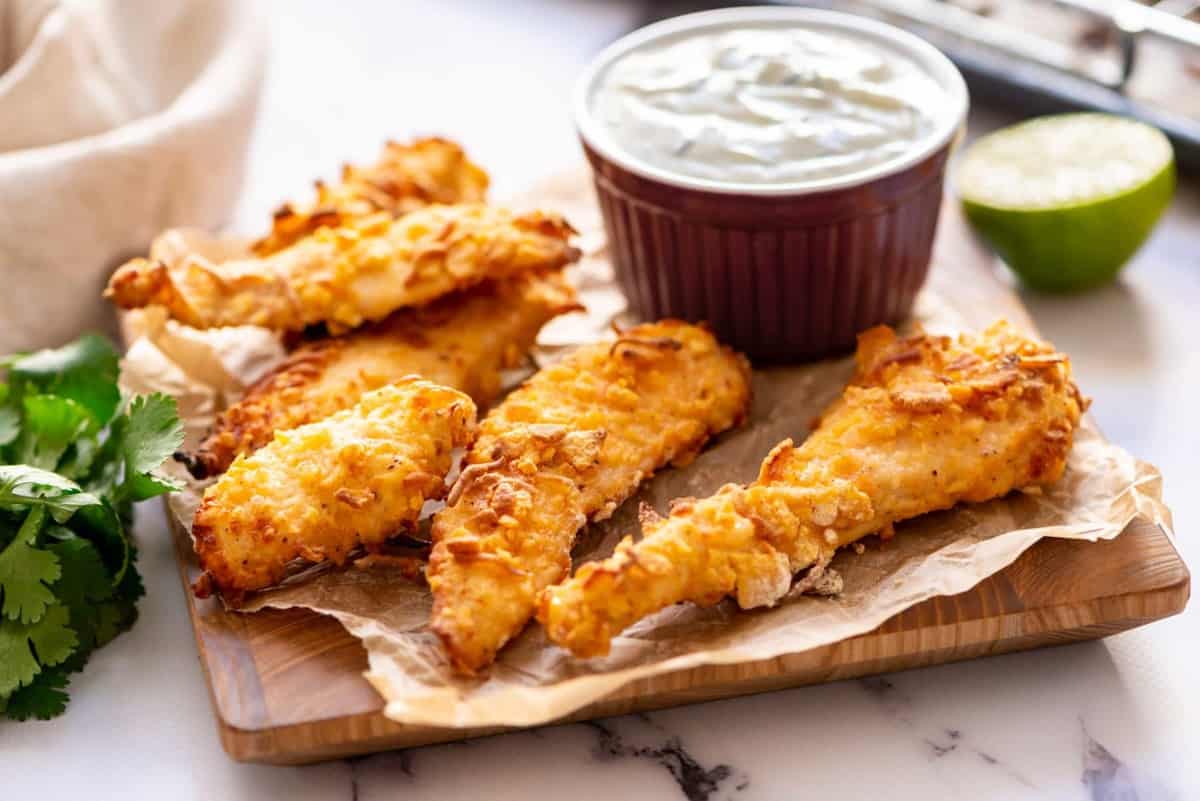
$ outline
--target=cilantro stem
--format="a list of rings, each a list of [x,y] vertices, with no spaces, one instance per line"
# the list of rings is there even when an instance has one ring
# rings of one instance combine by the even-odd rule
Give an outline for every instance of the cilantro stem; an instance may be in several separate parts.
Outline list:
[[[46,506],[33,506],[18,530],[17,534],[11,543],[6,548],[17,542],[32,545],[33,541],[41,530],[46,520]]]

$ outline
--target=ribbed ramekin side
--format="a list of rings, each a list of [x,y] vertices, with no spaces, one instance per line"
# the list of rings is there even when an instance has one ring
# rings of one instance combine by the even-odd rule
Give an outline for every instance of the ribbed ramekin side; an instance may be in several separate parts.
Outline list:
[[[862,213],[846,213],[847,197],[830,198],[831,204],[840,204],[836,220],[821,220],[821,205],[810,198],[776,198],[761,216],[746,213],[747,206],[762,200],[664,192],[593,158],[598,193],[616,276],[635,314],[646,319],[673,317],[709,323],[719,338],[761,363],[818,358],[853,349],[858,332],[877,324],[897,322],[908,314],[927,274],[941,200],[945,156],[913,175],[885,201],[865,190]]]

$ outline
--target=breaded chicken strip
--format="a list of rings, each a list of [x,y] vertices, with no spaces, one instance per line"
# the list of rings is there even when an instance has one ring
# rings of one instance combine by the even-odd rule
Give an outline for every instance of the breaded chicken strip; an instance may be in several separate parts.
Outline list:
[[[198,479],[222,473],[238,454],[249,454],[270,442],[275,432],[316,421],[355,404],[364,393],[413,374],[469,394],[478,405],[488,405],[500,389],[502,369],[516,366],[531,348],[542,325],[555,316],[580,308],[560,270],[543,274],[534,273],[449,295],[428,306],[397,311],[381,322],[337,337],[325,337],[302,344],[279,366],[248,388],[244,396],[224,411],[193,455],[177,455]]]
[[[567,243],[573,229],[559,216],[537,212],[521,215],[482,205],[430,206],[395,220],[384,214],[354,220],[336,229],[324,228],[267,258],[230,261],[216,264],[194,254],[174,265],[137,258],[116,270],[104,295],[123,309],[163,305],[174,319],[196,328],[253,324],[279,331],[298,331],[312,324],[327,323],[333,334],[382,318],[400,308],[422,305],[455,290],[533,270],[557,268],[575,260],[579,253]]]
[[[570,581],[547,590],[537,614],[553,641],[582,657],[607,654],[611,638],[642,617],[681,601],[711,605],[732,594],[742,608],[772,605],[789,592],[793,574],[812,565],[818,576],[836,549],[875,531],[890,537],[893,523],[963,502],[983,502],[1015,489],[1053,483],[1060,478],[1085,403],[1072,382],[1068,359],[1047,344],[1022,336],[1001,321],[980,335],[952,339],[921,334],[901,339],[884,326],[860,335],[855,379],[800,448],[785,440],[764,460],[758,480],[748,486],[727,485],[711,498],[678,500],[665,520],[650,512],[643,519],[644,538],[635,544],[628,536],[610,558],[582,566]]]
[[[471,161],[457,144],[440,138],[424,138],[405,144],[388,141],[378,162],[368,167],[343,165],[339,182],[332,185],[316,181],[317,200],[299,208],[286,203],[275,212],[271,234],[253,244],[254,255],[266,256],[288,247],[319,228],[340,226],[351,219],[383,211],[394,217],[434,204],[479,203],[485,200],[489,180],[485,171]]]
[[[466,445],[474,434],[476,409],[469,396],[415,377],[368,393],[356,405],[323,420],[277,434],[271,443],[248,457],[238,457],[221,479],[207,489],[195,516],[192,531],[196,550],[207,577],[197,584],[198,595],[215,585],[228,600],[237,601],[245,592],[269,586],[284,578],[293,559],[343,563],[357,546],[376,546],[417,521],[424,501],[442,496],[453,448]]]
[[[711,436],[740,422],[749,404],[749,370],[743,358],[720,345],[706,329],[673,320],[640,326],[622,334],[616,342],[585,346],[561,362],[540,371],[487,415],[445,509],[435,515],[432,531],[434,546],[427,574],[434,598],[432,626],[443,642],[456,669],[470,674],[490,664],[498,650],[532,618],[540,591],[568,575],[572,542],[586,521],[605,519],[648,477],[665,464],[689,461]]]

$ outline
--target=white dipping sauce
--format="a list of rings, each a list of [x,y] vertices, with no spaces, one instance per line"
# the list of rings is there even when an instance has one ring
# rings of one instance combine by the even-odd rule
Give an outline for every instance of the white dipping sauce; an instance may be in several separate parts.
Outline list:
[[[652,166],[683,175],[725,183],[779,184],[843,177],[904,156],[934,132],[948,97],[940,85],[911,58],[881,41],[844,31],[832,32],[789,24],[696,32],[652,42],[630,52],[609,67],[596,86],[590,102],[596,119],[625,152]]]

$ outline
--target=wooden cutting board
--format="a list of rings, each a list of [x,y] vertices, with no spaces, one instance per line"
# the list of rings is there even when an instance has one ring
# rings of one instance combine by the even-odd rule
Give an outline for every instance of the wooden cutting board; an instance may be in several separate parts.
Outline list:
[[[868,634],[799,654],[734,666],[708,666],[640,680],[562,720],[582,720],[860,676],[1106,636],[1181,612],[1190,594],[1190,575],[1165,531],[1139,519],[1115,540],[1096,543],[1048,539],[1037,543],[1008,568],[960,595],[930,599],[898,615]],[[199,601],[188,591],[186,597],[224,748],[240,761],[293,764],[480,736],[504,729],[450,729],[399,724],[382,717],[383,702],[361,675],[367,667],[365,650],[332,618],[303,610],[270,610],[247,615],[226,612],[216,600]],[[976,245],[954,205],[944,209],[930,285],[936,291],[977,312],[981,326],[1000,316],[1027,323],[1029,318],[1014,293],[994,273],[991,258]],[[187,532],[172,522],[185,588],[200,574]]]

